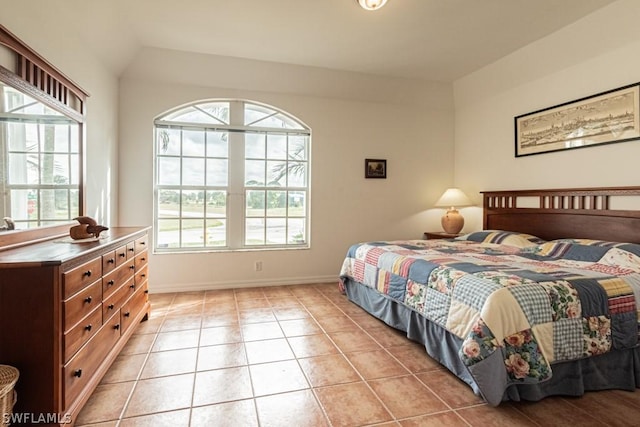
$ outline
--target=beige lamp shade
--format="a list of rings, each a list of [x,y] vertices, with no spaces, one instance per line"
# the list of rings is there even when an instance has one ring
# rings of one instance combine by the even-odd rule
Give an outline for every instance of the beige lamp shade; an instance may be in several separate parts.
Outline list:
[[[457,211],[456,207],[469,206],[473,204],[469,198],[458,188],[448,188],[434,205],[437,207],[445,207],[449,208],[440,221],[445,232],[451,234],[456,234],[460,232],[464,225],[464,217]]]

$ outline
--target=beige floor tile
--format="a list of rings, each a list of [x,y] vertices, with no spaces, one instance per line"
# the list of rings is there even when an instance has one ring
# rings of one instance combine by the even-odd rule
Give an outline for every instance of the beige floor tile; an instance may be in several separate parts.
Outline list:
[[[303,373],[296,360],[283,361],[253,365],[249,367],[255,396],[260,396],[305,389],[310,387]]]
[[[262,288],[240,288],[235,290],[235,296],[237,301],[248,299],[253,299],[266,297],[265,296]]]
[[[357,331],[361,330],[348,316],[344,315],[338,316],[317,318],[315,319],[325,332],[329,333],[333,332],[346,331]]]
[[[328,426],[328,422],[323,412],[310,389],[292,392],[262,397],[256,399],[256,404],[261,427],[305,426],[311,426],[315,427]]]
[[[384,350],[350,353],[346,353],[345,356],[353,365],[363,378],[368,379],[374,379],[395,376],[406,375],[411,373],[406,369]]]
[[[191,427],[227,427],[232,426],[255,427],[259,426],[256,413],[255,402],[251,399],[197,407],[192,408],[191,419]]]
[[[443,369],[442,365],[430,357],[423,346],[417,343],[410,343],[406,345],[388,347],[387,350],[401,363],[411,372],[414,373]]]
[[[180,331],[159,333],[152,349],[153,352],[171,350],[190,348],[197,347],[200,334],[200,330],[188,330],[184,331]]]
[[[208,371],[197,372],[196,376],[193,399],[193,406],[199,406],[244,399],[253,397],[250,377],[248,367],[245,366]]]
[[[417,379],[411,375],[380,379],[368,381],[370,386],[387,407],[394,416],[399,419],[445,411],[449,409],[446,404],[427,388]]]
[[[299,358],[317,356],[329,354],[334,354],[340,352],[337,348],[325,334],[319,334],[315,335],[309,335],[287,338],[288,341],[296,357]]]
[[[384,325],[384,326],[368,328],[365,329],[368,334],[383,347],[387,348],[392,346],[405,345],[408,339],[405,332],[397,330],[388,326]]]
[[[496,408],[486,405],[477,406],[461,409],[456,411],[459,416],[472,426],[494,426],[498,427],[527,426],[539,426],[534,422],[509,404],[502,404]]]
[[[631,422],[637,422],[640,418],[640,409],[631,402],[628,397],[631,393],[609,390],[595,392],[589,392],[580,398],[566,398],[565,401],[569,403],[572,407],[578,408],[600,421],[610,425],[627,426]],[[637,390],[633,395],[638,394]]]
[[[239,313],[239,320],[241,324],[254,323],[272,322],[277,320],[271,308],[258,308],[260,309],[241,310]]]
[[[271,308],[271,305],[265,296],[260,298],[252,299],[244,299],[237,302],[238,309],[242,311],[243,310],[262,309],[266,309]]]
[[[132,382],[98,385],[80,413],[77,418],[76,424],[80,425],[105,422],[109,421],[118,420],[122,412],[131,392],[136,382]]]
[[[295,358],[286,339],[282,338],[283,339],[278,339],[255,341],[245,343],[245,347],[249,364],[254,364],[263,363],[293,359]]]
[[[323,332],[316,321],[310,318],[300,319],[288,320],[280,321],[280,326],[283,331],[285,336],[288,337],[318,334]]]
[[[247,360],[243,343],[231,343],[229,344],[222,344],[214,346],[200,347],[198,353],[197,370],[200,371],[225,368],[247,365]]]
[[[205,346],[233,343],[242,342],[242,337],[240,325],[235,324],[233,325],[229,325],[210,328],[202,328],[200,335],[200,339],[199,346]]]
[[[608,425],[609,423],[616,424],[614,421],[615,417],[609,414],[606,415],[606,424],[602,418],[599,422],[595,417],[599,417],[598,413],[591,415],[591,410],[588,412],[571,405],[563,397],[549,397],[537,402],[513,402],[512,406],[538,424],[546,426],[557,425],[573,425],[583,427],[595,427]],[[633,416],[630,411],[626,413]],[[635,416],[639,415],[636,410]]]
[[[147,357],[147,353],[143,354],[131,354],[133,355],[120,354],[109,369],[101,381],[101,384],[115,383],[118,382],[134,381],[138,378]]]
[[[165,318],[164,322],[160,328],[160,332],[166,332],[186,330],[193,329],[201,329],[202,319],[201,313],[197,314],[168,314]]]
[[[184,410],[164,412],[143,416],[123,419],[119,426],[120,427],[157,427],[161,426],[184,427],[189,427],[190,410],[185,408]]]
[[[431,371],[420,373],[415,375],[423,382],[452,408],[460,408],[468,406],[480,404],[484,402],[482,398],[474,394],[470,386],[458,378],[452,373],[447,370],[431,370]]]
[[[141,374],[141,379],[146,379],[165,376],[191,373],[195,372],[198,348],[191,348],[189,349],[183,349],[158,352],[154,352],[149,355]]]
[[[159,412],[171,411],[190,407],[193,387],[194,374],[187,374],[148,379],[138,381],[124,414],[125,418],[151,414]]]
[[[157,334],[142,334],[138,335],[134,334],[129,340],[120,353],[120,355],[144,354],[150,351],[156,339]]]
[[[317,387],[360,381],[361,377],[358,374],[352,367],[343,355],[339,354],[326,355],[308,358],[303,358],[298,360],[300,365],[312,386]]]
[[[330,337],[341,351],[346,353],[349,352],[365,351],[370,350],[378,350],[382,347],[378,344],[364,332],[360,330],[356,330],[354,331],[345,331],[328,333]]]
[[[281,338],[285,337],[278,322],[265,322],[263,323],[249,323],[241,325],[242,336],[244,341],[255,341],[268,339]]]
[[[390,413],[386,410],[384,406],[364,382],[346,384],[324,387],[316,389],[317,396],[331,423],[335,427],[358,426],[385,422],[393,419]]]
[[[462,418],[452,411],[451,411],[441,413],[421,416],[404,420],[399,422],[402,427],[468,427],[468,425]]]
[[[302,307],[273,307],[272,309],[277,320],[281,321],[286,320],[297,319],[301,319],[310,317],[309,313],[306,309]]]
[[[333,317],[340,316],[344,313],[334,304],[327,301],[327,302],[320,304],[307,304],[306,308],[311,314],[314,318]]]

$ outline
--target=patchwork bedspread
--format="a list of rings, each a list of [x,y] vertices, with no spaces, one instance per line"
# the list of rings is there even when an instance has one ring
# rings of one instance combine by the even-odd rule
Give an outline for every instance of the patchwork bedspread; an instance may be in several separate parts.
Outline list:
[[[581,240],[534,241],[524,246],[492,243],[501,240],[484,233],[485,240],[429,240],[374,242],[355,244],[349,249],[340,273],[341,278],[349,277],[414,310],[461,339],[463,343],[458,352],[488,403],[498,405],[508,384],[541,382],[551,377],[553,363],[589,357],[613,350],[631,348],[638,345],[640,285],[640,245]]]

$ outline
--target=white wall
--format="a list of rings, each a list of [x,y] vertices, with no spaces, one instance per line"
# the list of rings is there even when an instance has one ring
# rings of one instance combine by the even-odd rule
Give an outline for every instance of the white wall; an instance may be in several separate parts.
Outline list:
[[[577,187],[639,185],[638,161],[640,157],[640,140],[516,158],[514,154],[514,117],[520,115],[640,81],[640,3],[636,0],[620,0],[549,36],[529,45],[454,83],[455,121],[455,183],[480,204],[481,199],[479,191],[486,190]],[[469,228],[481,229],[480,210],[474,210],[471,215],[465,213]]]
[[[86,212],[103,224],[116,225],[118,221],[117,214],[117,191],[118,173],[117,169],[118,133],[117,113],[118,81],[117,77],[98,61],[82,40],[67,29],[56,26],[55,22],[61,22],[56,14],[63,13],[59,8],[44,8],[42,2],[17,1],[11,2],[11,6],[4,5],[0,14],[0,23],[51,63],[90,94],[86,104],[87,113],[86,118]]]
[[[335,280],[349,245],[362,240],[401,238],[421,238],[423,231],[440,229],[439,220],[442,211],[427,211],[453,179],[453,122],[451,85],[389,79],[308,67],[294,66],[149,48],[142,51],[120,79],[120,225],[151,225],[153,220],[153,119],[168,109],[193,101],[211,98],[241,98],[265,103],[292,113],[312,128],[311,233],[311,249],[150,256],[151,292],[238,286],[312,282]],[[364,161],[367,157],[388,159],[388,176],[387,180],[364,180]],[[256,260],[263,261],[263,271],[255,272],[253,267]]]

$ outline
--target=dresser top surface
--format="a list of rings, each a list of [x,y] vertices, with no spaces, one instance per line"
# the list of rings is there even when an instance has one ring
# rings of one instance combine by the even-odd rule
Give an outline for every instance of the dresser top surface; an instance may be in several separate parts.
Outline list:
[[[96,256],[103,252],[117,247],[127,241],[143,236],[151,227],[113,227],[101,234],[99,239],[91,241],[73,241],[68,235],[55,237],[51,239],[4,250],[0,250],[0,269],[44,265],[59,265],[67,261],[95,253]]]

